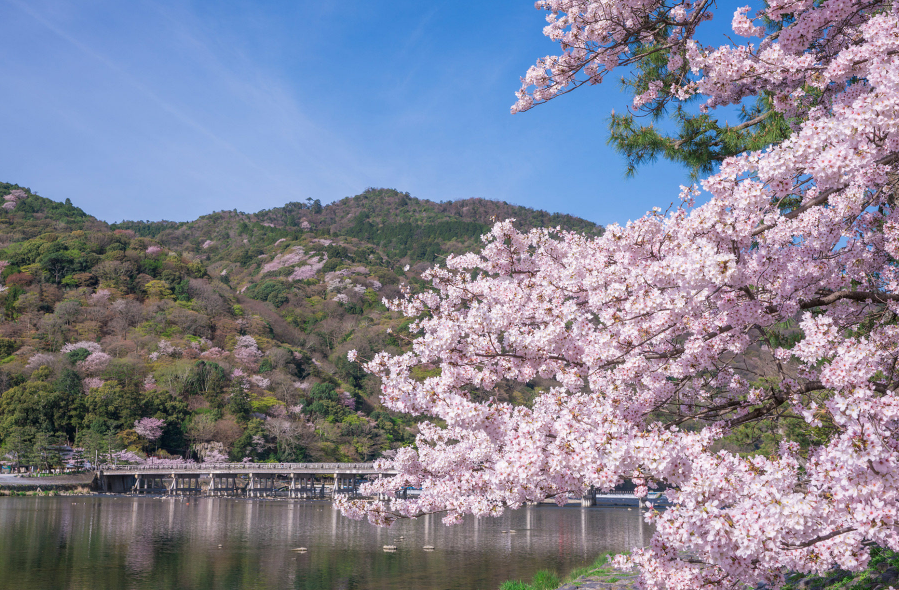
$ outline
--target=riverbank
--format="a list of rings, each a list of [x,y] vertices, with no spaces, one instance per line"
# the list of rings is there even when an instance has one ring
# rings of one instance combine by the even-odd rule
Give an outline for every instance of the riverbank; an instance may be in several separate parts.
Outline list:
[[[56,475],[36,477],[26,477],[15,475],[0,475],[0,496],[32,496],[55,495],[82,495],[91,494],[96,488],[96,477],[94,473],[83,473],[71,475]]]
[[[538,571],[530,582],[514,580],[505,582],[500,586],[500,590],[634,590],[636,581],[636,574],[632,572],[626,572],[618,570],[610,566],[608,560],[611,554],[605,553],[596,558],[593,564],[573,570],[562,580],[553,572],[546,570]]]
[[[868,569],[857,572],[849,572],[841,570],[834,570],[823,575],[809,575],[797,574],[789,575],[782,590],[885,590],[899,586],[899,553],[881,548],[874,548]],[[637,577],[635,573],[618,571],[608,565],[607,555],[601,555],[591,566],[574,570],[562,582],[555,573],[545,570],[538,572],[530,582],[514,581],[507,581],[500,586],[500,590],[635,590]],[[765,590],[764,586],[758,590]]]

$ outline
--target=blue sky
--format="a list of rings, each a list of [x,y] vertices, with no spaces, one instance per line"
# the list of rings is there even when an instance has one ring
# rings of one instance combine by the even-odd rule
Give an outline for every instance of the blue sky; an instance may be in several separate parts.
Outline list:
[[[632,179],[624,179],[622,158],[606,146],[606,119],[612,109],[623,109],[628,103],[615,82],[574,93],[520,115],[508,114],[521,77],[536,58],[556,51],[543,36],[544,17],[531,0],[468,2],[353,0],[339,2],[215,1],[0,0],[4,37],[0,50],[0,120],[4,139],[0,144],[0,180],[18,183],[54,200],[68,199],[100,219],[188,220],[221,208],[254,211],[309,197],[327,202],[359,193],[368,186],[396,188],[433,201],[481,197],[578,215],[603,224],[637,218],[653,206],[668,207],[688,178],[684,169],[660,162]]]

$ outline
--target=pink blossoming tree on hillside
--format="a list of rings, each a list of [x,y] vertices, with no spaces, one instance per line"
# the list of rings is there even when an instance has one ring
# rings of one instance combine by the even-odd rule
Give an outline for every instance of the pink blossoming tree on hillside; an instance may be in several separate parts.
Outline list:
[[[262,353],[258,347],[256,340],[251,335],[238,336],[234,349],[234,357],[241,361],[248,363],[255,363],[262,355]]]
[[[537,5],[549,12],[545,33],[560,44],[563,53],[542,59],[527,73],[514,110],[522,111],[586,84],[600,83],[615,67],[656,74],[638,79],[636,109],[702,96],[705,109],[757,99],[771,107],[761,116],[782,121],[786,131],[763,148],[724,155],[714,173],[701,182],[705,204],[694,206],[700,187],[681,188],[682,205],[665,215],[658,209],[625,226],[613,225],[596,239],[543,228],[521,234],[508,221],[494,226],[481,253],[454,257],[426,274],[436,289],[391,304],[417,320],[411,327],[419,336],[407,354],[378,353],[365,367],[383,380],[382,402],[394,411],[437,417],[445,427],[422,421],[416,449],[404,448],[382,463],[400,474],[362,486],[370,495],[410,485],[423,488],[420,498],[384,501],[336,500],[346,515],[386,525],[398,518],[439,512],[450,525],[466,514],[497,515],[508,507],[632,481],[640,498],[661,484],[674,506],[663,512],[648,511],[657,528],[650,544],[616,560],[619,565],[638,567],[643,588],[671,589],[780,587],[785,571],[824,572],[835,566],[854,571],[867,566],[871,544],[899,550],[899,216],[899,23],[894,4],[846,0],[772,0],[758,14],[741,7],[731,16],[734,33],[757,40],[714,48],[699,46],[693,34],[712,14],[710,1],[544,0]],[[802,445],[785,438],[774,454],[748,456],[718,449],[731,433],[753,424],[783,425],[801,419],[809,433]],[[558,382],[526,408],[470,394],[474,390],[488,391],[501,379],[526,382],[538,376]],[[439,375],[417,380],[411,371],[418,365],[439,365]]]
[[[165,420],[151,417],[145,417],[134,422],[134,431],[140,436],[151,442],[157,440],[162,434],[165,424]]]

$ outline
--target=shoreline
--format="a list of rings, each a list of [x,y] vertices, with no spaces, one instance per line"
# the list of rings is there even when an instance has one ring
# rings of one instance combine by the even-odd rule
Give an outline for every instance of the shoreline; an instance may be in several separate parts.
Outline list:
[[[544,570],[537,572],[531,581],[511,580],[504,582],[500,585],[499,590],[635,590],[637,580],[637,573],[618,570],[609,565],[608,558],[613,553],[603,553],[596,557],[592,564],[573,569],[561,579],[555,572]]]
[[[11,496],[75,495],[92,495],[96,487],[96,474],[90,472],[70,475],[62,474],[55,474],[37,477],[27,477],[5,474],[0,475],[0,497]]]

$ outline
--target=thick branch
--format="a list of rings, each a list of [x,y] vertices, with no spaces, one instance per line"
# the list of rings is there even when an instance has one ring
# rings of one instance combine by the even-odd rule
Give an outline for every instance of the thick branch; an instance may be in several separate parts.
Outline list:
[[[871,291],[857,291],[844,290],[834,292],[826,296],[804,301],[800,305],[800,309],[809,309],[817,307],[829,305],[839,300],[846,299],[862,302],[886,303],[890,301],[899,301],[899,294],[875,292]]]
[[[821,192],[819,196],[805,204],[790,212],[783,215],[785,219],[792,219],[800,215],[806,211],[816,206],[821,205],[827,202],[830,196],[849,187],[849,183],[840,186],[827,189]],[[899,154],[893,153],[874,162],[877,165],[889,165],[899,161]],[[765,224],[756,228],[750,235],[754,237],[774,227],[777,224]]]
[[[855,530],[854,528],[845,528],[840,530],[816,537],[808,541],[794,545],[782,545],[783,549],[792,550],[806,548],[816,544]]]

